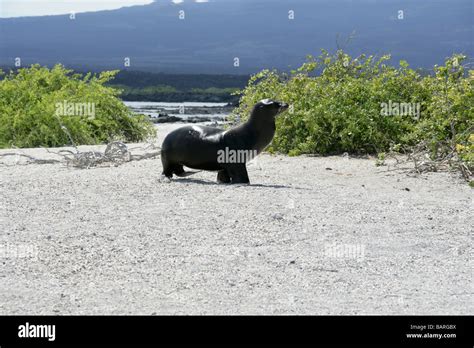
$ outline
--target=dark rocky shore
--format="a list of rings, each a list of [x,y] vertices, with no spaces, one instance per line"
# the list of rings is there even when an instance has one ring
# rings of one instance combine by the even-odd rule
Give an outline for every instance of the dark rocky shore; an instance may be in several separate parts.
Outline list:
[[[210,122],[222,122],[226,121],[229,114],[231,113],[235,106],[228,104],[224,106],[188,106],[183,109],[177,107],[172,109],[163,107],[158,107],[151,109],[143,110],[131,108],[138,113],[142,113],[148,115],[153,123],[187,123]]]

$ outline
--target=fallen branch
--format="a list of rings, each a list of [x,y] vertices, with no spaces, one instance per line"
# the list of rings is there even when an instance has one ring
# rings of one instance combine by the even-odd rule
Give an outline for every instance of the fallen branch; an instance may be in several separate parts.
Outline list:
[[[411,148],[404,153],[402,158],[400,153],[395,152],[391,152],[386,156],[395,159],[396,163],[390,165],[394,169],[387,169],[387,173],[389,171],[408,170],[416,174],[420,174],[430,172],[451,172],[456,171],[460,173],[465,180],[472,180],[473,175],[472,170],[459,156],[457,151],[447,144],[440,144],[440,149],[443,149],[437,157],[432,158],[432,154],[426,142],[422,142]],[[412,168],[400,167],[400,166],[411,162]]]
[[[81,152],[76,146],[75,148],[76,152],[64,149],[56,152],[46,149],[45,150],[49,153],[62,157],[64,160],[48,159],[42,159],[21,153],[12,152],[0,154],[0,157],[17,156],[28,158],[28,162],[22,165],[31,164],[46,164],[61,163],[65,162],[67,166],[71,166],[77,168],[87,169],[92,167],[103,166],[117,166],[126,162],[155,158],[160,155],[160,151],[149,152],[141,155],[131,153],[126,144],[119,141],[115,141],[108,144],[104,152],[92,151]],[[148,144],[143,147],[135,147],[134,149],[140,148],[144,150],[148,148],[159,149],[155,144]],[[18,162],[13,165],[18,165]],[[5,165],[5,163],[0,163]]]
[[[21,153],[2,153],[4,154],[0,154],[0,157],[14,156],[18,157],[24,157],[30,160],[31,161],[24,164],[15,163],[14,165],[26,165],[31,163],[42,164],[47,164],[58,163],[62,161],[51,159],[40,159],[33,156],[28,155]]]

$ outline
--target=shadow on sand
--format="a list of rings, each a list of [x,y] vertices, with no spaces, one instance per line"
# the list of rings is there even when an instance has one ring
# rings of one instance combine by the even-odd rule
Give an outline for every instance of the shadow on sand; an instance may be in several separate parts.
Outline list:
[[[289,189],[306,190],[310,190],[309,188],[305,188],[293,186],[282,185],[260,184],[252,184],[248,185],[244,184],[237,184],[233,185],[229,184],[224,184],[213,181],[197,179],[183,178],[179,178],[181,179],[173,179],[172,182],[177,183],[194,183],[198,184],[216,186],[220,185],[225,186],[246,186],[250,188],[255,187],[261,187],[281,189]]]

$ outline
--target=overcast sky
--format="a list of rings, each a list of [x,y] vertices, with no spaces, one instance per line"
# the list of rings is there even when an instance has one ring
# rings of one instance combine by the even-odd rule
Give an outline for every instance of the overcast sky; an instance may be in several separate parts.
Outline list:
[[[0,18],[11,17],[34,16],[53,15],[74,13],[93,11],[116,9],[125,6],[150,4],[154,0],[0,0]]]

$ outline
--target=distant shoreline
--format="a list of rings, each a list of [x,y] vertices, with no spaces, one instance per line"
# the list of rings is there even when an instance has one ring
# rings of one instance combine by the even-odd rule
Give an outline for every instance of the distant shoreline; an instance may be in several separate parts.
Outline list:
[[[237,104],[239,100],[239,95],[234,94],[245,87],[248,83],[250,76],[246,75],[219,75],[197,74],[161,74],[149,72],[128,70],[121,70],[108,85],[121,90],[120,98],[125,101],[130,100],[144,102],[163,102],[180,103],[189,101],[211,103],[229,103],[233,105]]]
[[[222,123],[226,122],[229,115],[232,111],[234,106],[228,103],[198,102],[189,102],[189,101],[180,103],[139,101],[123,101],[126,106],[135,113],[147,115],[153,123],[180,123],[184,122],[189,123],[194,123],[209,122]]]

